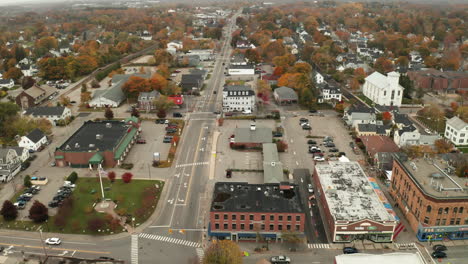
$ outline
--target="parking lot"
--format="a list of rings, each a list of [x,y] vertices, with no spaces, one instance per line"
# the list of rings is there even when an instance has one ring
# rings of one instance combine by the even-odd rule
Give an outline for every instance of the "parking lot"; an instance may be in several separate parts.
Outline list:
[[[132,148],[127,157],[125,163],[134,163],[134,168],[138,170],[147,169],[148,166],[152,166],[153,159],[153,155],[156,151],[160,153],[161,160],[166,160],[170,146],[171,145],[167,143],[163,143],[164,136],[166,135],[165,129],[166,125],[162,124],[157,124],[153,121],[142,121],[141,126],[142,131],[140,135],[142,139],[146,140],[146,144],[135,144]]]

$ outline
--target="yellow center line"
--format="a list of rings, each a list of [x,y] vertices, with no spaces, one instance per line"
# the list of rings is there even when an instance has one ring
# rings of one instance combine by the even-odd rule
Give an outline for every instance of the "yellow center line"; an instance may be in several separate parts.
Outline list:
[[[89,250],[73,249],[60,248],[52,247],[46,247],[46,250],[65,251],[73,251],[85,253],[98,254],[111,254],[111,252],[103,251],[93,251]],[[41,246],[34,246],[18,244],[0,243],[0,245],[17,247],[30,248],[37,249],[41,249],[42,251],[43,247]]]

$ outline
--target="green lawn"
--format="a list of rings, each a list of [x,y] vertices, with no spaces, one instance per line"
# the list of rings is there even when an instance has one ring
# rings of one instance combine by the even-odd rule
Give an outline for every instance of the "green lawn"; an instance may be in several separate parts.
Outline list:
[[[468,153],[468,147],[457,147],[460,151],[464,153]]]
[[[373,103],[369,98],[362,94],[358,94],[357,96],[363,101],[370,106],[374,105],[373,104]]]
[[[113,200],[117,203],[116,212],[123,215],[128,215],[127,219],[135,218],[135,227],[148,219],[154,211],[156,207],[165,182],[158,181],[142,180],[133,180],[127,184],[117,179],[113,184],[107,179],[103,179],[103,185],[105,189],[105,198]],[[54,224],[56,216],[50,218],[47,224],[42,224],[43,230],[52,232],[73,233],[90,233],[87,229],[87,224],[90,219],[96,218],[100,218],[106,221],[106,225],[102,234],[117,233],[122,231],[121,227],[111,229],[110,224],[110,219],[104,215],[93,210],[93,204],[101,198],[101,192],[98,178],[81,178],[76,182],[77,186],[73,193],[73,206],[70,214],[66,219],[66,223],[63,228],[59,228]],[[36,230],[42,225],[33,223],[29,221],[20,221],[6,222],[2,220],[0,224],[4,227],[17,229]],[[157,184],[160,188],[155,188]]]
[[[417,116],[416,118],[421,122],[432,130],[437,132],[440,134],[444,134],[445,130],[446,122],[445,118],[444,118],[440,120],[434,120],[428,119],[422,116]]]

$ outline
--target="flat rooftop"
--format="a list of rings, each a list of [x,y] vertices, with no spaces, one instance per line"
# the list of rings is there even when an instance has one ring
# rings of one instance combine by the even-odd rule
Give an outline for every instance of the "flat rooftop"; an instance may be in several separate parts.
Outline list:
[[[410,176],[419,186],[422,191],[431,196],[438,198],[468,198],[468,178],[461,178],[455,175],[455,170],[449,166],[446,162],[441,159],[435,158],[434,159],[430,158],[426,159],[422,158],[423,159],[416,159],[403,161],[401,160],[397,160],[406,170]]]
[[[374,190],[379,188],[375,181],[371,182],[360,166],[358,162],[345,162],[334,161],[327,163],[317,164],[315,167],[320,182],[331,214],[336,221],[357,221],[367,219],[378,222],[387,221],[395,221],[396,219],[392,213],[393,211],[383,195],[377,195],[376,190]]]
[[[255,131],[254,129],[253,131],[251,127],[241,127],[235,129],[234,134],[235,138],[234,139],[236,143],[272,143],[273,137],[271,128],[261,127],[255,127]]]
[[[298,186],[294,184],[284,183],[284,185],[280,184],[249,184],[245,182],[217,182],[214,187],[213,200],[211,206],[211,212],[245,212],[286,213],[302,213],[301,200]]]
[[[410,264],[424,264],[425,262],[422,257],[419,253],[408,253],[397,252],[393,253],[374,255],[365,253],[351,254],[347,254],[339,255],[335,257],[336,264],[357,264],[368,263],[391,264],[399,263]]]
[[[69,138],[57,149],[62,151],[81,152],[88,152],[111,150],[115,149],[132,126],[120,121],[111,121],[108,120],[104,121],[87,121]]]
[[[274,143],[265,143],[262,145],[263,157],[264,183],[279,183],[285,181],[282,163],[280,162],[279,157],[277,150],[277,145]]]

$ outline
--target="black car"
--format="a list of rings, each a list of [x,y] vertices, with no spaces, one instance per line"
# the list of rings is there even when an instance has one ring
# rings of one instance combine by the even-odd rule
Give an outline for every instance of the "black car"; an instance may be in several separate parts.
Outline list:
[[[446,258],[447,256],[447,254],[445,252],[441,251],[436,251],[434,252],[430,255],[434,258]]]
[[[181,113],[177,112],[174,112],[173,115],[173,117],[177,118],[178,117],[183,117]]]
[[[231,178],[232,176],[232,170],[226,170],[226,178]]]
[[[99,260],[114,260],[116,259],[109,257],[101,256],[100,255]]]
[[[351,254],[358,253],[358,250],[354,247],[344,247],[343,249],[343,253],[346,254]]]
[[[280,132],[277,131],[273,132],[273,137],[281,137],[284,135]]]
[[[154,122],[157,124],[164,124],[166,120],[164,119],[158,119]]]
[[[309,113],[315,113],[318,111],[315,109],[311,109],[310,108]]]
[[[311,127],[307,125],[305,125],[301,127],[303,128],[301,129],[306,130],[311,130]]]
[[[332,142],[326,142],[324,145],[329,148],[334,148],[335,146],[336,145]]]
[[[310,121],[306,118],[300,118],[300,124],[309,122]]]
[[[313,140],[309,140],[308,139],[307,144],[314,145],[318,144],[317,143],[317,142]]]
[[[163,143],[171,143],[173,137],[171,136],[165,136],[163,140]]]
[[[331,148],[330,147],[329,152],[338,152],[340,151],[336,148]]]
[[[434,252],[435,251],[446,251],[447,249],[448,248],[444,245],[439,244],[435,245],[433,247]]]
[[[173,128],[168,128],[170,129],[166,129],[166,132],[169,134],[177,132],[177,129]]]
[[[49,207],[54,208],[59,206],[59,202],[55,200],[48,203],[48,205]]]
[[[23,200],[21,201],[30,201],[31,199],[31,197],[29,196],[24,195],[20,195],[17,200],[19,201]]]

